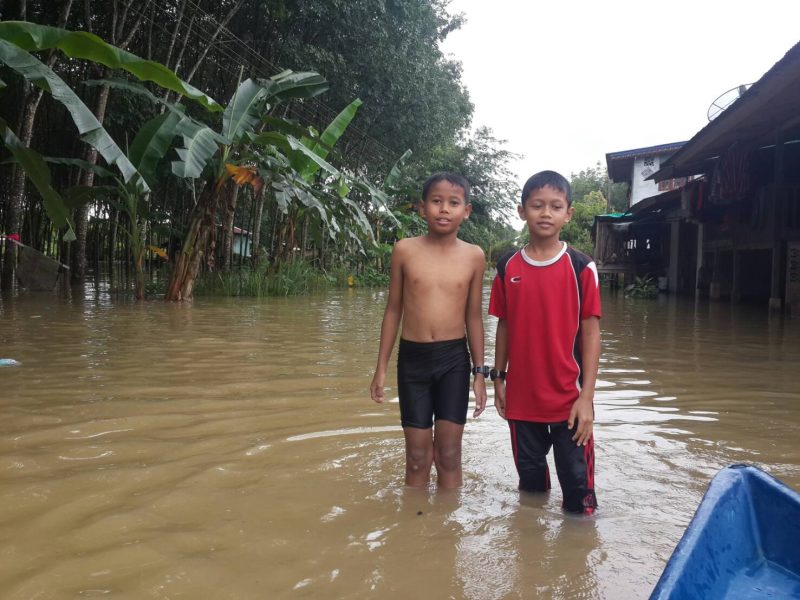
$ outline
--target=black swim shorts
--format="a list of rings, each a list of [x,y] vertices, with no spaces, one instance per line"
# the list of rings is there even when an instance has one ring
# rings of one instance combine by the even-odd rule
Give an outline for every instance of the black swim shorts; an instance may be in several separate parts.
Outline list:
[[[432,428],[434,419],[442,419],[459,424],[465,424],[468,406],[470,378],[470,358],[465,337],[460,339],[432,342],[414,342],[402,339],[399,344],[398,361],[398,384],[401,419],[403,427]]]

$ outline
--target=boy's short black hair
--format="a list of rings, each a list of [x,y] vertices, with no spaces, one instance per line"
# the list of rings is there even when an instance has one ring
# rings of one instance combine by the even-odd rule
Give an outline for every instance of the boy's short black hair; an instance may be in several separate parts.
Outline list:
[[[431,187],[435,184],[442,181],[446,181],[455,186],[461,187],[464,191],[464,198],[466,203],[469,203],[470,185],[466,178],[458,174],[443,171],[441,172],[436,172],[428,177],[423,184],[422,193],[422,200],[425,200]]]
[[[520,204],[523,205],[530,194],[534,191],[548,186],[556,190],[565,194],[568,206],[571,206],[572,201],[571,192],[571,187],[567,179],[555,171],[546,170],[535,174],[528,179],[525,184],[522,191]]]

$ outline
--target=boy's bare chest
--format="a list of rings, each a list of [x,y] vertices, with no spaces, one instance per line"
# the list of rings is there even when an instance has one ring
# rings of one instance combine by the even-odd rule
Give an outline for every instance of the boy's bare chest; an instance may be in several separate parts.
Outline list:
[[[469,265],[441,261],[407,267],[404,278],[406,287],[412,291],[423,292],[428,290],[443,293],[459,293],[468,288],[472,275],[472,270]]]

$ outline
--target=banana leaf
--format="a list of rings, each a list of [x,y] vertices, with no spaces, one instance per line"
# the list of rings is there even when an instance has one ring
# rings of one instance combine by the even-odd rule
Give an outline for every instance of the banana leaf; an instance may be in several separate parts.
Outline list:
[[[302,155],[304,164],[309,160],[316,165],[315,172],[321,168],[335,176],[340,176],[340,172],[332,165],[326,161],[301,142],[292,136],[290,135],[286,137],[292,150]]]
[[[92,87],[107,86],[113,89],[119,90],[136,94],[145,98],[156,104],[163,106],[168,110],[179,114],[185,117],[185,113],[182,105],[169,102],[158,97],[147,89],[144,85],[137,82],[116,78],[107,78],[103,79],[82,81],[83,85]]]
[[[28,178],[34,185],[41,196],[48,216],[56,227],[67,227],[64,237],[64,241],[74,241],[76,237],[73,224],[67,207],[63,199],[51,184],[51,175],[50,170],[42,156],[37,152],[25,146],[22,142],[7,125],[6,121],[0,118],[0,131],[3,142],[24,170]]]
[[[166,154],[177,134],[177,128],[182,119],[181,115],[173,112],[166,112],[150,120],[143,125],[132,142],[129,152],[129,159],[150,185],[154,184],[156,180],[156,169],[159,162]]]
[[[288,141],[287,135],[279,132],[271,131],[256,134],[250,133],[249,136],[251,142],[260,146],[272,146],[286,153],[290,153],[292,149]]]
[[[44,157],[44,160],[49,163],[53,164],[76,167],[83,170],[92,172],[101,177],[115,178],[115,176],[113,172],[102,166],[94,164],[82,159],[68,158]]]
[[[238,87],[232,99],[225,109],[223,115],[223,126],[222,131],[223,135],[233,142],[239,139],[242,134],[253,131],[260,122],[260,114],[259,107],[263,106],[266,93],[265,88],[251,79],[245,79]]]
[[[363,103],[360,99],[355,99],[333,119],[320,136],[318,141],[305,138],[301,140],[314,154],[323,159],[327,158],[331,148],[336,144],[352,121],[355,116],[358,109]],[[308,180],[319,170],[320,164],[313,160],[306,161],[305,165],[300,169],[300,174],[304,179]]]
[[[108,164],[116,165],[120,171],[125,182],[135,179],[143,192],[148,192],[149,188],[125,154],[117,145],[91,111],[65,82],[49,68],[28,52],[8,41],[0,38],[0,61],[16,71],[33,84],[48,92],[68,110],[78,130],[82,140],[95,147]]]
[[[393,165],[383,182],[383,189],[388,190],[392,188],[401,176],[401,168],[412,154],[412,150],[407,149],[399,159]]]
[[[283,118],[267,115],[262,118],[262,122],[273,130],[280,133],[293,135],[298,138],[301,138],[309,135],[312,128],[303,126],[295,121]]]
[[[181,120],[177,126],[177,133],[183,137],[183,147],[176,149],[180,160],[171,162],[172,171],[176,176],[188,178],[199,178],[208,162],[219,149],[221,145],[227,144],[228,140],[207,127],[187,117]]]
[[[268,101],[273,104],[290,99],[310,98],[323,93],[328,90],[329,84],[320,74],[312,72],[294,72],[290,70],[286,70],[267,79],[259,79],[258,83],[265,89]]]
[[[0,39],[6,40],[26,51],[35,51],[58,49],[68,57],[82,59],[102,64],[112,69],[123,69],[142,81],[149,81],[193,100],[213,112],[221,111],[222,107],[214,100],[189,84],[181,80],[170,70],[162,64],[141,58],[131,53],[110,45],[94,34],[82,31],[73,31],[22,21],[0,21]]]
[[[169,141],[177,135],[182,135],[184,147],[176,150],[181,160],[172,162],[172,171],[176,176],[195,178],[200,176],[209,159],[215,154],[220,145],[230,145],[229,139],[216,133],[206,125],[186,115],[182,107],[157,97],[141,84],[114,78],[87,81],[83,84],[92,86],[107,85],[111,88],[137,94],[165,107],[171,116],[167,118],[162,115],[151,120],[150,127],[156,128],[154,121],[159,121],[158,138],[154,141],[157,145],[150,149],[154,151],[161,146],[165,154],[170,145],[161,136],[169,137],[170,128],[174,123],[174,131]],[[152,154],[149,160],[141,165],[148,172],[144,174],[147,181],[155,180],[155,166],[163,154],[153,163],[156,154]],[[131,150],[131,157],[137,166],[140,160],[139,149],[133,150],[137,144],[135,140]],[[143,134],[141,129],[138,135],[156,134],[154,130]],[[142,129],[149,125],[145,124]],[[163,148],[165,142],[167,147]]]

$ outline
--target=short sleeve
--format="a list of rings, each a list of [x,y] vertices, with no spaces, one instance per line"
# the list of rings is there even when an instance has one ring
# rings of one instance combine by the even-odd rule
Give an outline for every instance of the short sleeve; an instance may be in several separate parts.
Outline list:
[[[582,299],[581,314],[581,320],[593,317],[601,318],[601,309],[599,285],[599,278],[595,262],[591,262],[581,271],[581,295]]]
[[[496,317],[500,319],[506,319],[507,312],[504,285],[498,274],[496,275],[493,281],[490,296],[488,314]]]

